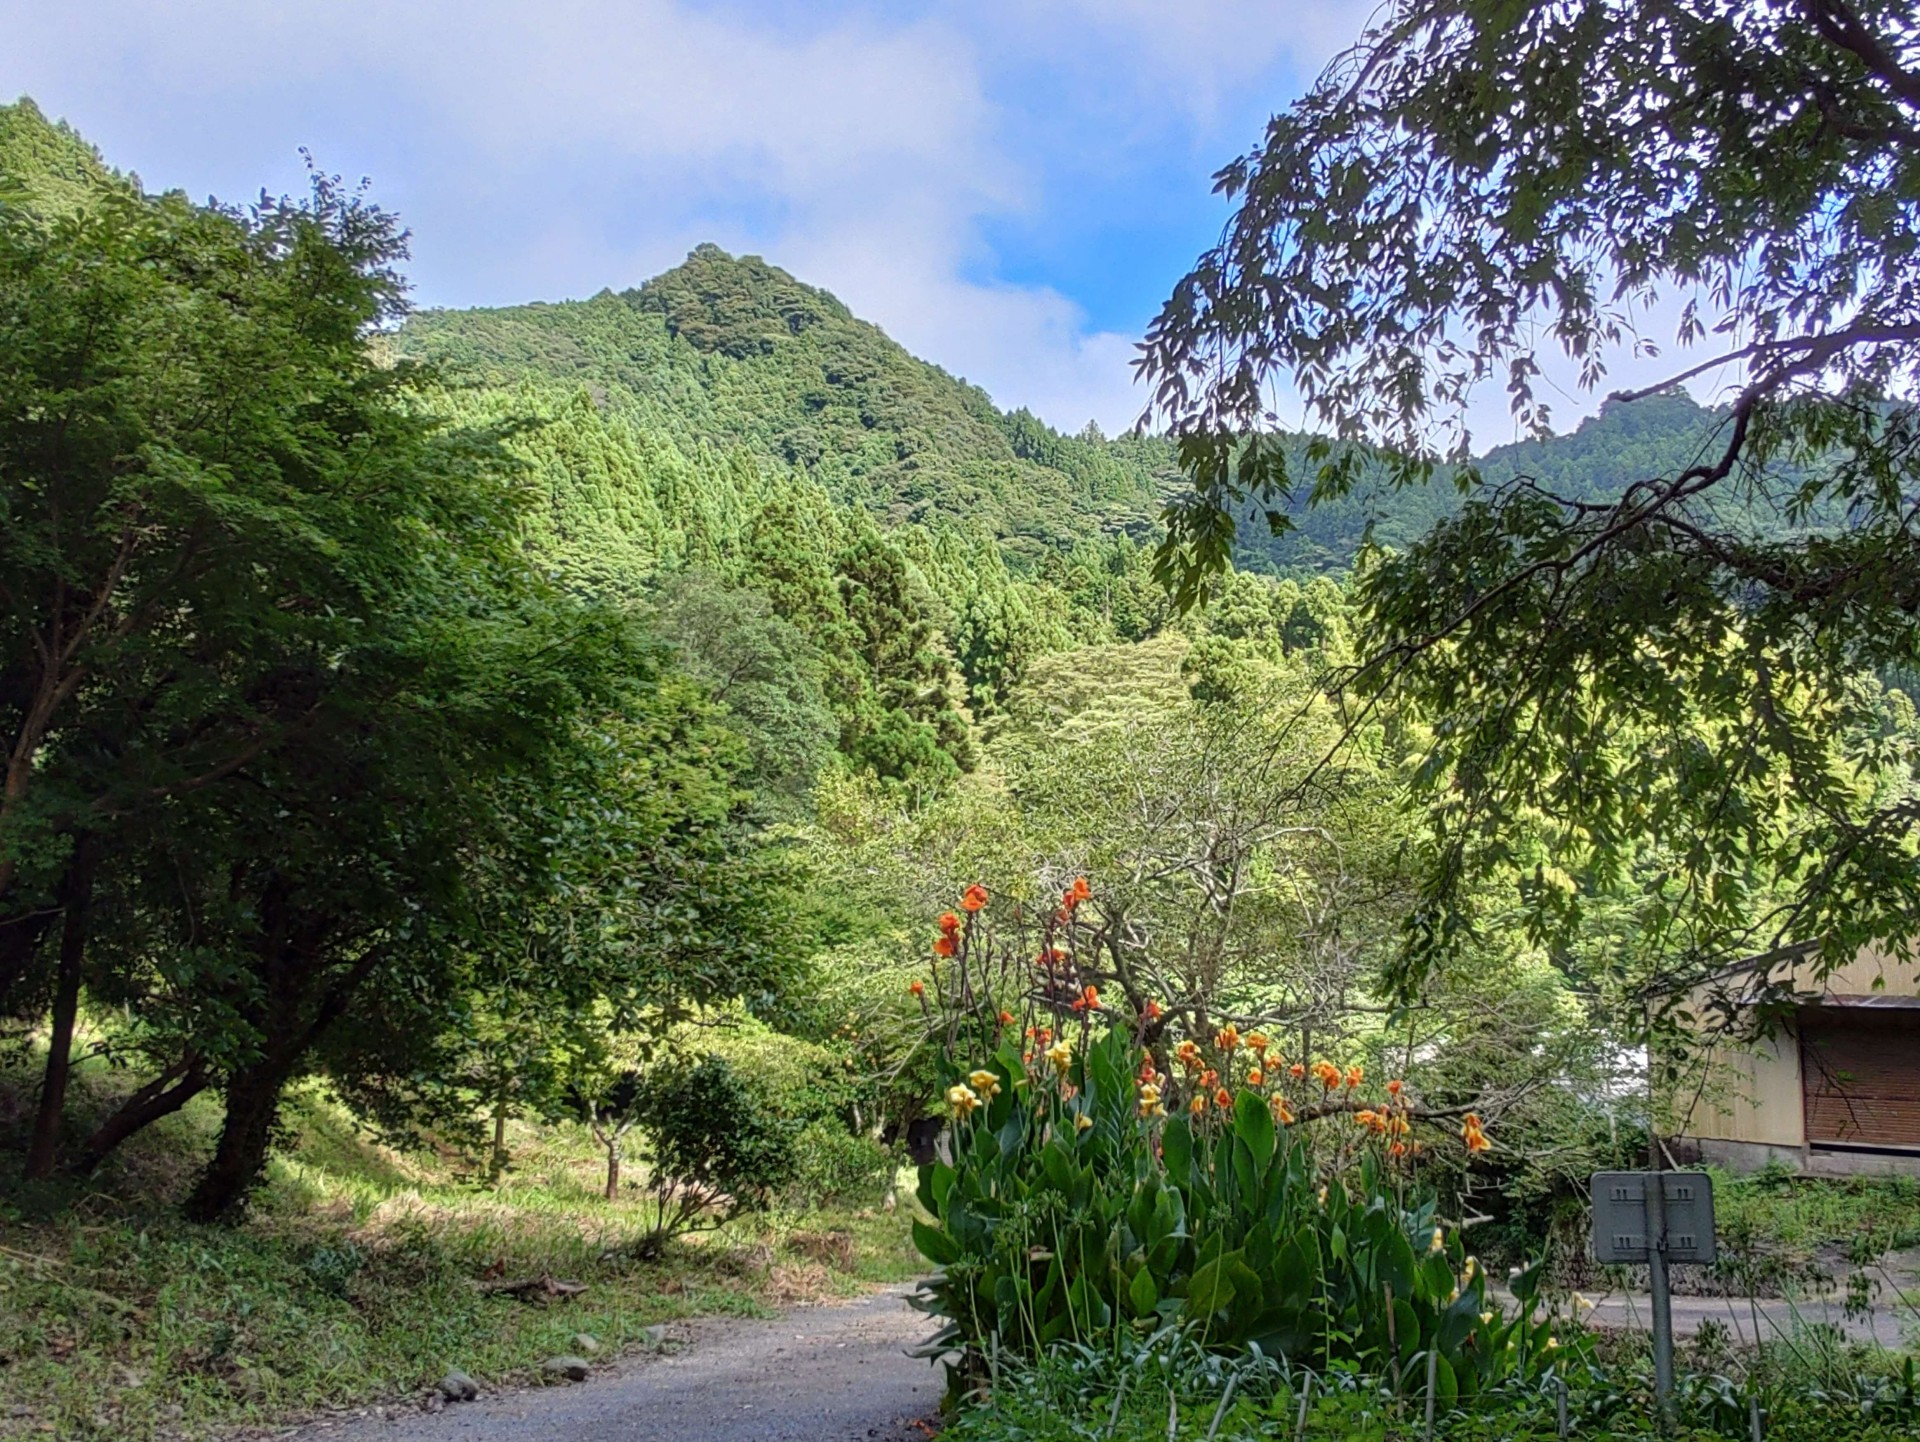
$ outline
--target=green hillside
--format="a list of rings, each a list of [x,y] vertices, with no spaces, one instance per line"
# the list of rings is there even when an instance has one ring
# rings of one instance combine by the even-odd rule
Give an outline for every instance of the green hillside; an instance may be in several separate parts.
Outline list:
[[[703,244],[680,265],[634,289],[577,302],[420,313],[393,340],[397,354],[435,361],[482,387],[540,397],[535,409],[553,415],[570,398],[585,399],[645,467],[709,467],[725,456],[767,476],[806,475],[838,506],[862,509],[882,526],[956,526],[993,535],[1016,570],[1030,571],[1048,554],[1104,534],[1151,540],[1161,499],[1178,481],[1173,447],[1154,436],[1061,435],[1025,410],[1000,411],[985,392],[915,357],[833,297],[757,257],[737,257]],[[1568,435],[1493,449],[1479,461],[1484,476],[1498,484],[1525,475],[1561,494],[1586,501],[1617,494],[1633,481],[1684,465],[1710,441],[1718,418],[1682,393],[1608,405]],[[1378,483],[1310,511],[1301,501],[1288,508],[1293,529],[1274,537],[1257,513],[1243,517],[1237,560],[1246,569],[1281,574],[1340,574],[1369,536],[1388,547],[1404,547],[1458,507],[1460,494],[1444,477],[1425,487],[1395,490]],[[629,514],[604,541],[615,550],[631,547],[636,526],[665,560],[671,550],[646,498],[632,498]]]
[[[703,244],[681,265],[635,289],[578,302],[417,314],[394,341],[399,354],[439,361],[487,384],[582,390],[607,414],[664,438],[688,456],[700,447],[745,451],[765,466],[808,472],[840,504],[861,506],[885,525],[949,521],[984,525],[1024,557],[1108,530],[1147,531],[1158,507],[1159,487],[1151,468],[1114,452],[1098,439],[1061,436],[1027,413],[998,411],[984,391],[916,358],[834,298],[756,257],[735,257]]]

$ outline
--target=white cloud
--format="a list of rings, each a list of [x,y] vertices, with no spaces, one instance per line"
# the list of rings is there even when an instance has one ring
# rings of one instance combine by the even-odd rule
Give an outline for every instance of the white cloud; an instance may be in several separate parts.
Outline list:
[[[1081,312],[1053,289],[997,284],[978,240],[980,221],[1033,203],[1033,179],[1005,144],[972,39],[943,21],[825,20],[801,34],[699,12],[674,0],[554,0],[536,7],[511,0],[255,3],[227,0],[159,6],[139,0],[0,0],[0,24],[14,39],[0,65],[0,89],[31,92],[153,183],[242,196],[267,175],[279,186],[297,183],[290,152],[311,143],[325,165],[375,174],[377,197],[401,210],[416,234],[414,274],[428,303],[500,303],[629,285],[673,263],[701,238],[761,253],[835,293],[921,354],[1062,425],[1132,420],[1124,337],[1087,334]]]

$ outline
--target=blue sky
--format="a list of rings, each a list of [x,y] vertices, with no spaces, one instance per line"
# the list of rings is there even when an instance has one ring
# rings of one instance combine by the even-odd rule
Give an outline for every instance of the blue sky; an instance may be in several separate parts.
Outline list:
[[[1362,27],[1367,7],[1342,0],[1292,5],[1260,0],[996,0],[802,4],[776,0],[71,0],[0,0],[0,95],[30,94],[154,187],[233,199],[301,186],[299,146],[333,170],[372,177],[375,195],[414,228],[412,276],[421,304],[459,306],[578,296],[639,283],[703,240],[761,254],[835,293],[917,352],[1064,427],[1128,425],[1141,407],[1126,362],[1162,297],[1224,221],[1208,179]]]

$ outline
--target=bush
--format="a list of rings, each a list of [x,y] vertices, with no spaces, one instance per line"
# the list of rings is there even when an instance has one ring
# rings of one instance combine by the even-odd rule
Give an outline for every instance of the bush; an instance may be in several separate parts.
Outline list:
[[[796,1165],[795,1128],[775,1116],[724,1060],[708,1056],[689,1069],[661,1069],[642,1080],[632,1110],[652,1154],[648,1189],[655,1206],[655,1225],[634,1249],[641,1256],[657,1256],[670,1239],[685,1232],[715,1228],[743,1212],[765,1208],[772,1195],[792,1181]]]
[[[1180,1327],[1217,1349],[1253,1350],[1270,1357],[1353,1364],[1385,1374],[1419,1367],[1434,1350],[1440,1396],[1447,1402],[1566,1361],[1569,1350],[1532,1316],[1538,1269],[1522,1272],[1512,1284],[1521,1312],[1509,1320],[1489,1293],[1486,1274],[1436,1218],[1432,1202],[1405,1204],[1396,1179],[1367,1153],[1346,1180],[1322,1181],[1308,1145],[1275,1121],[1275,1100],[1244,1087],[1185,1115],[1159,1121],[1134,1080],[1135,1048],[1123,1033],[1111,1031],[1086,1041],[1083,1055],[1056,1047],[1053,1065],[1032,1076],[1010,1045],[969,1076],[964,1089],[981,1099],[956,1119],[952,1162],[922,1168],[920,1198],[939,1225],[915,1224],[915,1241],[943,1273],[923,1288],[922,1307],[951,1321],[943,1341],[963,1349],[956,1387],[978,1370],[986,1351],[1029,1358],[1060,1342],[1103,1345],[1120,1336]]]
[[[844,1127],[829,1121],[808,1122],[795,1136],[796,1174],[788,1195],[801,1204],[814,1205],[835,1201],[865,1201],[875,1192],[894,1164],[892,1155],[885,1146],[870,1137],[851,1134]]]

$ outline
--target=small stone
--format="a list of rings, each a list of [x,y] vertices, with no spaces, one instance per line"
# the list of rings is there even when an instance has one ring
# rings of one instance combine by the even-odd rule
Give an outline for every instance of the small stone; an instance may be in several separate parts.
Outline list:
[[[422,1410],[430,1414],[441,1412],[447,1405],[447,1400],[439,1390],[432,1390],[427,1392],[422,1396],[420,1405]]]
[[[666,1343],[668,1336],[668,1327],[664,1324],[654,1324],[643,1329],[642,1337],[646,1345],[650,1347],[660,1347]]]
[[[580,1333],[573,1337],[571,1345],[579,1355],[590,1358],[599,1354],[602,1349],[602,1344],[594,1335],[586,1333]]]
[[[590,1374],[590,1362],[578,1356],[554,1356],[542,1364],[542,1375],[549,1381],[568,1381],[577,1382],[586,1380]]]
[[[479,1394],[478,1385],[469,1375],[458,1369],[453,1369],[448,1372],[439,1385],[439,1393],[448,1402],[467,1402],[475,1400]]]

